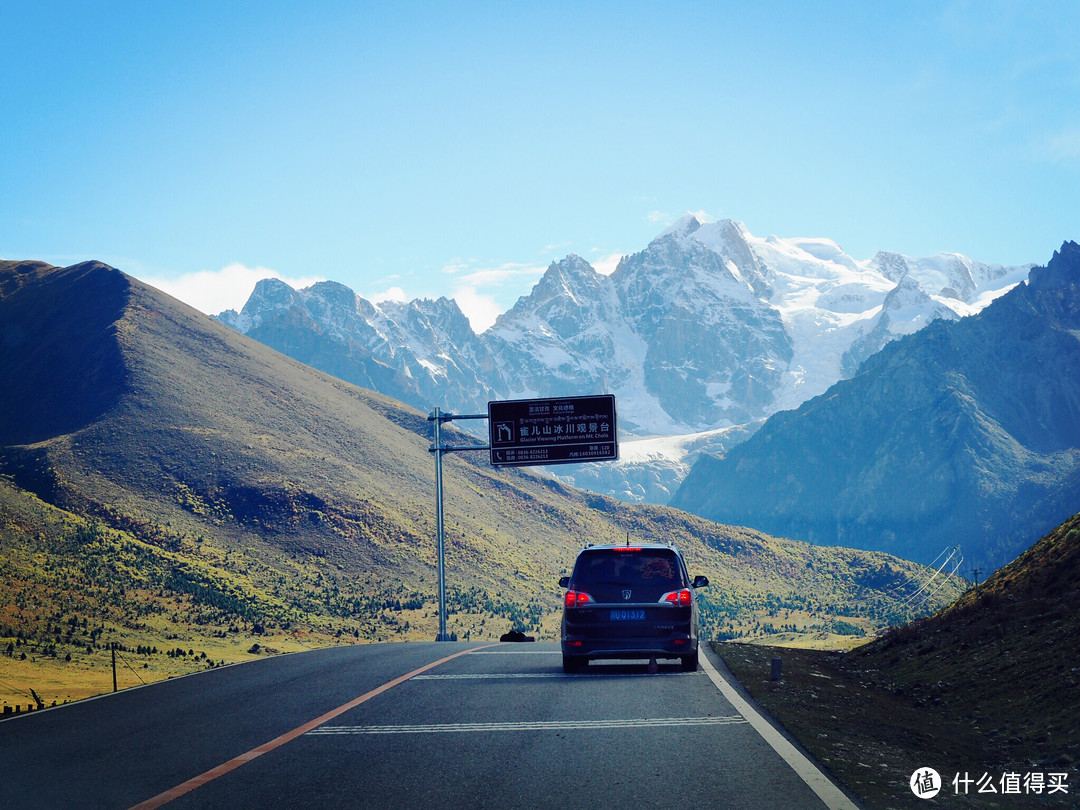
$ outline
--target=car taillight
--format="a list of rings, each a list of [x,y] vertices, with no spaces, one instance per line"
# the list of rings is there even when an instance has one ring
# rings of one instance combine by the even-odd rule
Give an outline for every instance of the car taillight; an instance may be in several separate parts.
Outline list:
[[[664,594],[659,601],[671,603],[680,606],[688,606],[691,604],[692,596],[690,589],[683,589]]]
[[[594,601],[588,593],[570,590],[568,590],[565,596],[565,607],[574,607],[583,605]]]

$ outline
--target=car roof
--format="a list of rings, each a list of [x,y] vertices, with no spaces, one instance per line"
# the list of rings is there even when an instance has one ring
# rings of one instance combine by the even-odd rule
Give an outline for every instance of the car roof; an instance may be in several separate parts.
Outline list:
[[[643,543],[634,543],[626,544],[622,543],[600,544],[589,545],[580,550],[578,554],[600,550],[613,550],[617,551],[622,550],[663,550],[672,551],[678,554],[678,549],[674,545],[666,543],[650,542]]]

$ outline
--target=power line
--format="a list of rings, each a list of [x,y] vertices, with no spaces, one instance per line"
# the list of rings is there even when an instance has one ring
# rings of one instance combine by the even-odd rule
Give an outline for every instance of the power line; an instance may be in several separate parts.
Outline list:
[[[6,688],[18,694],[21,694],[26,696],[30,696],[30,693],[27,692],[1,680],[0,679],[0,684]]]
[[[941,588],[956,573],[963,561],[959,546],[945,548],[928,567],[934,566],[944,556],[945,558],[937,569],[904,602],[904,606],[915,609],[926,603],[930,597],[937,593]],[[927,592],[925,596],[916,603],[912,604],[918,596],[928,589],[949,564],[952,563],[952,570],[945,576],[940,585],[931,592]]]
[[[141,683],[145,684],[146,683],[141,677],[131,666],[125,658],[116,651],[116,654],[128,669],[139,679]]]

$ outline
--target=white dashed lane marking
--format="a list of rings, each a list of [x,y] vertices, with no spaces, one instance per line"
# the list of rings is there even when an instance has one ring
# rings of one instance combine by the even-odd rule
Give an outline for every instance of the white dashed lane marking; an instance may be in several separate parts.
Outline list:
[[[517,731],[549,731],[704,726],[746,724],[746,720],[739,715],[714,717],[650,718],[587,721],[583,720],[448,724],[364,726],[322,726],[308,732],[307,736],[382,734],[400,734]]]

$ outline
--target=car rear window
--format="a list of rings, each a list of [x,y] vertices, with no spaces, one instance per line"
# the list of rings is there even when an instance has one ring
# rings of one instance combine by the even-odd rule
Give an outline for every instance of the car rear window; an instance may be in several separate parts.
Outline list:
[[[630,549],[603,549],[583,552],[579,555],[572,580],[575,587],[583,589],[599,585],[639,586],[651,589],[655,588],[662,592],[684,586],[676,552],[665,549]]]

